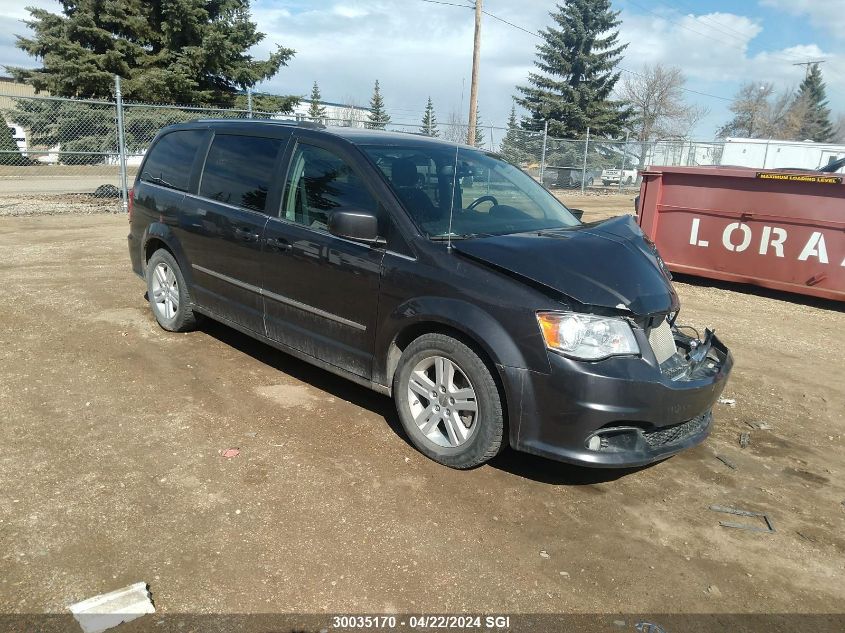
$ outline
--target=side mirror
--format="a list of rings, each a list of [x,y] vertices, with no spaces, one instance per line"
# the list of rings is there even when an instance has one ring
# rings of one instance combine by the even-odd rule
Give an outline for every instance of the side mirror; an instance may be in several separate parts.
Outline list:
[[[378,220],[376,216],[366,211],[353,209],[337,210],[331,213],[328,219],[328,231],[335,236],[369,244],[383,243],[378,234]]]
[[[580,221],[583,217],[584,211],[580,209],[569,209],[570,213],[577,219]]]

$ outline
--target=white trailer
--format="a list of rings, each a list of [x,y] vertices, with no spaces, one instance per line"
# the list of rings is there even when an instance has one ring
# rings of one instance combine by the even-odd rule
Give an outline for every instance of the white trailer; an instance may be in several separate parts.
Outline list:
[[[826,165],[832,161],[845,156],[845,145],[816,143],[812,141],[788,141],[740,138],[726,138],[720,164],[727,166],[740,166],[764,169],[817,169]],[[844,172],[845,168],[838,171]]]

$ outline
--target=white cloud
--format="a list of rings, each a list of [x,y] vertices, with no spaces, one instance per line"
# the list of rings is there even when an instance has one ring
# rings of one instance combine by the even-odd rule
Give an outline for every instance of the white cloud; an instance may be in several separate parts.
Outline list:
[[[837,39],[845,39],[845,0],[827,0],[823,2],[819,0],[761,0],[760,5],[772,8],[792,16],[806,16],[815,27],[825,30]]]
[[[263,6],[254,6],[254,15],[268,38],[261,48],[266,52],[270,45],[278,43],[298,50],[290,65],[262,89],[306,94],[315,79],[320,85],[324,98],[335,101],[353,100],[358,104],[368,103],[375,79],[379,79],[393,120],[418,125],[427,97],[432,95],[439,120],[444,122],[451,110],[467,110],[471,64],[473,22],[472,10],[405,0],[349,0],[342,4],[324,5],[313,3],[288,17],[268,20]],[[516,83],[524,83],[533,60],[536,38],[489,19],[486,23],[482,52],[480,109],[483,121],[500,124],[506,120]],[[545,23],[546,8],[535,8],[534,15],[523,11],[513,14],[511,8],[488,2],[490,10],[516,22],[527,22],[535,28]]]
[[[751,53],[753,40],[762,34],[763,26],[747,17],[735,14],[717,13],[696,16],[667,13],[661,17],[650,15],[635,15],[623,13],[622,39],[631,43],[626,52],[625,66],[634,70],[646,63],[651,64],[659,62],[680,67],[688,79],[687,88],[724,97],[732,97],[741,83],[748,81],[772,82],[778,90],[794,89],[804,77],[804,69],[793,64],[810,59],[828,58],[824,68],[831,103],[842,103],[845,96],[845,85],[836,79],[845,75],[845,62],[814,43],[809,43]],[[726,101],[702,97],[690,94],[688,99],[708,105],[712,112],[697,130],[700,135],[708,135],[729,117]]]
[[[337,5],[332,8],[332,12],[336,15],[345,18],[352,19],[364,17],[369,15],[369,12],[361,7],[345,5]]]
[[[374,81],[379,78],[393,121],[418,124],[428,95],[433,98],[439,121],[446,121],[450,111],[467,111],[471,62],[473,21],[472,10],[409,0],[252,0],[252,15],[267,37],[255,50],[257,56],[265,55],[278,43],[298,51],[286,69],[258,89],[276,93],[307,95],[316,79],[326,100],[368,103]],[[748,80],[772,81],[780,88],[794,87],[803,78],[803,69],[791,64],[809,58],[828,57],[824,68],[831,104],[845,103],[845,65],[813,41],[762,52],[757,45],[765,24],[740,14],[743,3],[737,3],[736,13],[723,12],[689,15],[655,5],[654,14],[623,12],[620,41],[629,43],[623,66],[635,71],[644,64],[660,62],[683,68],[690,89],[731,98],[741,83]],[[485,18],[482,51],[480,106],[483,122],[505,123],[518,85],[524,84],[533,67],[538,38],[490,18]],[[487,0],[484,8],[504,19],[533,31],[549,26],[552,3],[545,0]],[[10,31],[8,18],[0,23],[0,63],[34,63],[14,47],[10,32],[25,33],[23,24]],[[706,138],[728,117],[726,101],[690,95],[690,100],[705,102],[713,112],[696,132]],[[20,0],[0,0],[0,16],[27,17]],[[762,0],[770,5],[796,6],[790,15],[809,10],[810,0]],[[845,11],[830,10],[845,0],[826,1],[823,14],[833,21],[845,17]],[[58,11],[58,1],[37,0],[38,4]]]

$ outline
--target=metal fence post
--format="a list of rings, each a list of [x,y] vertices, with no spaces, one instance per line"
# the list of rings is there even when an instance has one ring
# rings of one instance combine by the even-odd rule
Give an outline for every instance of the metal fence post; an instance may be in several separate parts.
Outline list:
[[[629,141],[629,137],[630,133],[628,130],[626,133],[625,143],[623,147],[623,151],[622,162],[619,181],[618,186],[618,192],[621,192],[622,188],[622,184],[624,172],[627,161],[627,148]]]
[[[125,142],[124,129],[124,118],[120,76],[115,74],[115,91],[117,122],[117,132],[119,159],[120,179],[120,189],[122,208],[124,212],[128,212],[128,195]]]
[[[547,149],[548,133],[548,121],[545,122],[541,158],[539,178],[540,176],[540,183],[542,184],[544,179],[545,165]]]
[[[586,184],[585,182],[586,178],[587,158],[589,146],[590,129],[588,126],[586,134],[585,146],[583,164],[582,173],[582,177],[581,190],[583,194],[585,192]]]
[[[251,88],[247,88],[247,118],[253,118],[253,96]]]
[[[767,157],[768,156],[770,140],[767,140],[765,148],[765,151],[763,161],[762,169],[766,169]]]

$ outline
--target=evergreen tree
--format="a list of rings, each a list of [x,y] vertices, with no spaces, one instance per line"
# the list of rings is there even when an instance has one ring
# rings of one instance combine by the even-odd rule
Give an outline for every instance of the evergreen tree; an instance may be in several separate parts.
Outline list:
[[[484,133],[478,108],[476,108],[476,115],[475,138],[475,147],[480,148],[485,148],[485,142]]]
[[[0,117],[0,165],[11,165],[18,166],[30,164],[30,161],[21,154],[14,138],[14,129],[8,125]]]
[[[439,131],[437,126],[437,122],[433,104],[431,97],[429,97],[424,113],[420,130],[421,133],[434,137],[439,137]]]
[[[520,130],[515,104],[513,105],[508,120],[507,130],[501,145],[500,151],[506,160],[516,165],[520,165],[528,160],[529,156],[525,149],[530,145],[530,139],[527,138],[528,134]]]
[[[272,114],[285,113],[290,113],[300,100],[299,96],[281,96],[258,93],[252,93],[252,109],[255,117],[262,113],[268,113]],[[235,99],[234,107],[241,110],[247,109],[248,105],[248,98],[246,94],[238,94]]]
[[[370,129],[376,129],[383,130],[390,121],[390,117],[386,111],[384,101],[380,91],[380,85],[378,80],[376,80],[373,93],[370,104],[367,126]]]
[[[123,77],[122,88],[126,100],[166,103],[233,105],[237,93],[275,75],[293,57],[294,51],[280,46],[265,60],[255,59],[247,52],[264,38],[250,18],[249,0],[122,0],[118,2],[104,2],[100,0],[61,0],[62,10],[59,15],[40,8],[29,8],[31,19],[25,21],[34,33],[32,37],[18,37],[17,46],[42,62],[38,69],[8,68],[15,79],[29,83],[38,90],[65,97],[108,98],[114,95],[114,74]]]
[[[310,101],[309,114],[309,118],[313,121],[323,121],[327,116],[327,112],[325,107],[321,105],[322,97],[319,87],[316,80],[313,85]]]
[[[574,138],[583,136],[589,127],[594,136],[619,136],[631,114],[630,109],[622,103],[611,99],[611,93],[619,78],[619,72],[614,71],[627,44],[618,44],[619,11],[611,11],[611,0],[567,0],[550,14],[556,24],[541,32],[544,42],[538,45],[536,67],[542,72],[529,73],[529,86],[517,87],[523,96],[516,101],[531,114],[523,122],[524,128],[542,130],[545,121],[549,120],[549,135],[562,138]]]
[[[795,100],[795,108],[802,112],[803,116],[798,132],[798,139],[803,140],[810,139],[817,142],[826,142],[831,140],[834,135],[834,129],[830,119],[830,112],[826,95],[826,86],[822,79],[821,71],[818,64],[812,64],[806,77],[799,87]]]
[[[63,164],[97,164],[105,161],[105,154],[116,154],[118,146],[113,105],[90,103],[66,100],[15,99],[15,109],[7,115],[27,130],[30,147],[49,148],[60,145],[59,162]],[[196,111],[177,108],[160,108],[133,106],[124,108],[125,141],[128,151],[136,153],[146,149],[158,131],[165,126],[198,118]]]

